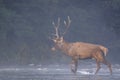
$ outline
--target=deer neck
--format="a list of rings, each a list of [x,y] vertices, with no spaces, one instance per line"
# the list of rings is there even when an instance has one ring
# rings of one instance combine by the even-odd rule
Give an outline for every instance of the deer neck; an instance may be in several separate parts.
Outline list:
[[[68,45],[71,45],[67,42],[63,41],[60,45],[59,43],[59,49],[66,53],[67,53],[70,46]]]

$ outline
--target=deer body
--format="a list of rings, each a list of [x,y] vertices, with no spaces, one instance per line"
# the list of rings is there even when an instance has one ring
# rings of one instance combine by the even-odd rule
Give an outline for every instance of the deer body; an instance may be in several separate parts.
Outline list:
[[[92,58],[94,58],[94,56],[98,49],[99,50],[100,50],[102,55],[106,56],[105,55],[107,54],[103,52],[108,52],[104,50],[108,50],[106,48],[100,45],[91,44],[89,43],[79,42],[69,43],[64,41],[63,43],[59,44],[56,45],[58,49],[64,52],[65,53],[67,53],[65,54],[72,57],[77,56],[78,56],[79,59]],[[106,49],[103,49],[104,48]]]
[[[112,74],[111,64],[105,59],[106,54],[107,56],[108,49],[105,47],[101,45],[94,44],[82,42],[74,42],[70,43],[65,41],[63,38],[63,36],[61,37],[59,37],[58,33],[59,21],[58,19],[58,24],[56,27],[55,24],[54,24],[56,32],[56,38],[52,39],[55,44],[55,47],[51,49],[55,50],[58,49],[63,52],[67,55],[71,57],[72,58],[71,65],[71,71],[75,73],[76,73],[78,64],[78,60],[81,59],[95,59],[96,61],[97,66],[97,70],[96,70],[95,74],[99,71],[100,67],[100,63],[103,63],[108,66],[109,69],[111,74]],[[68,25],[66,22],[64,23],[68,26],[70,22],[69,17],[68,20]]]

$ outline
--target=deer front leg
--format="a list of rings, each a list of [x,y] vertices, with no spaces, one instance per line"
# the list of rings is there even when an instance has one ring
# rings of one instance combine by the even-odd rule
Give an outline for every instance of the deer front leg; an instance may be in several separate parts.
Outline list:
[[[72,59],[71,66],[71,71],[74,73],[76,73],[78,64],[78,59]]]

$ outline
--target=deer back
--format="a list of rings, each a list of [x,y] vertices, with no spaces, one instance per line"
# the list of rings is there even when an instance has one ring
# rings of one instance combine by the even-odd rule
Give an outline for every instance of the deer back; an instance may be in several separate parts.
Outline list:
[[[69,52],[67,54],[71,56],[79,56],[81,58],[85,58],[86,56],[86,58],[90,57],[95,53],[97,53],[95,52],[99,49],[100,50],[99,46],[97,45],[92,44],[88,43],[80,42],[74,42],[76,43],[71,43],[71,46],[70,44],[69,48],[67,52]]]

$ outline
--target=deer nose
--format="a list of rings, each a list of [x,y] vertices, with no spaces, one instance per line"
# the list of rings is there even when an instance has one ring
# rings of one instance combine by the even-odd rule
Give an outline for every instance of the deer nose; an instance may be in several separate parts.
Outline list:
[[[55,47],[52,47],[51,50],[54,51],[56,50]]]
[[[52,40],[56,43],[58,41],[56,40]]]

